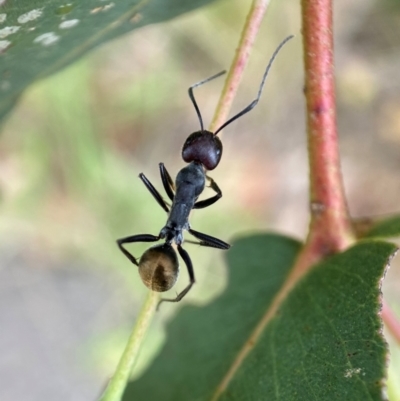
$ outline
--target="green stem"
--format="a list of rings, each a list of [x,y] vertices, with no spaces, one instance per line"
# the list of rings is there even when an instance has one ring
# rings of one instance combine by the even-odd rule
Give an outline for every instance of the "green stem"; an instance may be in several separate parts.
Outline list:
[[[159,293],[150,291],[137,320],[133,330],[113,376],[110,380],[105,391],[99,401],[121,401],[124,391],[139,353],[140,348],[157,306],[159,299]]]

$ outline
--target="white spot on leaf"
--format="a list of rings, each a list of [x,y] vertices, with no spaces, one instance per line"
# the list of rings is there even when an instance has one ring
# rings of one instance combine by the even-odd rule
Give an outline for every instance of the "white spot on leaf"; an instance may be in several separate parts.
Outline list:
[[[42,10],[40,9],[34,9],[18,17],[17,21],[22,24],[32,21],[38,18],[42,15]]]
[[[66,29],[71,28],[75,26],[79,23],[79,20],[77,19],[70,19],[72,20],[67,20],[60,23],[59,28],[62,29]]]
[[[7,16],[7,14],[3,13],[1,13],[0,16],[0,23],[2,23],[6,20]]]
[[[0,39],[2,39],[12,34],[13,34],[19,30],[21,28],[18,26],[9,26],[2,29],[0,29]]]
[[[116,5],[114,4],[116,3],[112,2],[108,4],[103,6],[97,7],[91,10],[90,13],[92,14],[96,14],[100,12],[102,12],[107,11]]]
[[[103,11],[107,11],[111,8],[115,6],[115,3],[112,2],[110,3],[109,4],[104,6],[103,9]]]
[[[59,40],[60,37],[53,32],[50,32],[40,35],[34,39],[34,43],[41,43],[42,45],[47,46],[51,45],[55,43]]]
[[[7,40],[0,40],[0,53],[2,53],[4,51],[10,46],[11,42]]]
[[[356,375],[360,374],[361,370],[361,368],[351,368],[346,370],[344,376],[346,378],[350,378]]]

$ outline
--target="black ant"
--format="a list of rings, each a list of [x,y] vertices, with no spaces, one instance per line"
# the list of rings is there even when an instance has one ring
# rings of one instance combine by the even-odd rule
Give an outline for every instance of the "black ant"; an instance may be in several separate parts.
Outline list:
[[[130,261],[139,267],[139,273],[144,284],[153,291],[163,292],[172,288],[178,278],[179,270],[178,256],[172,246],[175,241],[178,252],[185,263],[188,271],[190,283],[173,299],[161,299],[160,303],[164,301],[171,302],[178,302],[187,294],[195,282],[193,265],[189,255],[182,245],[184,241],[182,230],[186,230],[199,241],[187,241],[203,246],[228,250],[230,245],[219,239],[192,229],[188,220],[190,212],[194,209],[200,209],[212,205],[222,197],[222,193],[215,181],[206,174],[207,170],[214,170],[219,163],[222,155],[222,143],[216,135],[225,127],[254,108],[257,104],[260,98],[268,72],[276,56],[285,43],[294,36],[289,36],[281,42],[273,54],[264,73],[257,96],[247,107],[224,123],[213,133],[204,129],[202,117],[193,94],[193,89],[206,83],[224,74],[226,70],[193,85],[187,91],[196,111],[200,124],[200,130],[193,133],[186,139],[182,151],[182,158],[188,165],[180,170],[174,183],[163,162],[159,164],[160,174],[164,189],[172,202],[171,207],[167,204],[157,190],[142,172],[139,177],[158,203],[169,215],[166,224],[157,236],[150,234],[141,234],[130,236],[117,240],[118,247]],[[129,252],[124,248],[124,244],[139,242],[155,242],[164,239],[164,243],[152,247],[145,251],[139,261]],[[196,201],[205,188],[206,180],[216,195],[201,201]]]

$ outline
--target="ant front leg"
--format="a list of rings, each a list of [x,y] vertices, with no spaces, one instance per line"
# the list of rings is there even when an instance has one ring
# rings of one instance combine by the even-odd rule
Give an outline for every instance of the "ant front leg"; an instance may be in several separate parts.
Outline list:
[[[158,304],[157,309],[159,308],[161,303],[164,302],[179,302],[189,291],[195,282],[195,279],[193,265],[189,255],[187,251],[182,248],[181,245],[177,245],[177,248],[179,253],[186,265],[188,271],[189,277],[190,282],[189,283],[183,291],[179,293],[176,297],[171,299],[165,298],[161,299],[159,303]]]
[[[153,185],[142,172],[138,175],[143,182],[146,187],[153,196],[159,205],[168,213],[169,213],[169,208],[165,201],[164,200],[157,190]]]
[[[163,185],[166,192],[171,201],[173,202],[174,198],[174,189],[175,187],[172,179],[166,168],[163,163],[159,163],[159,165],[160,173]]]
[[[200,201],[196,202],[194,205],[193,209],[199,209],[207,207],[213,204],[217,201],[222,197],[222,192],[216,183],[212,178],[207,176],[206,178],[207,178],[210,183],[209,187],[215,191],[216,195],[207,199]]]
[[[200,240],[199,245],[204,246],[221,249],[229,249],[231,245],[217,238],[210,236],[210,235],[199,232],[192,229],[188,229],[189,233],[193,235],[195,237]]]
[[[159,236],[155,236],[150,234],[138,234],[140,235],[135,235],[122,238],[117,240],[117,244],[119,248],[122,252],[131,262],[137,266],[139,266],[139,264],[137,260],[129,251],[125,249],[123,245],[125,244],[137,242],[155,242],[159,240],[160,238]]]

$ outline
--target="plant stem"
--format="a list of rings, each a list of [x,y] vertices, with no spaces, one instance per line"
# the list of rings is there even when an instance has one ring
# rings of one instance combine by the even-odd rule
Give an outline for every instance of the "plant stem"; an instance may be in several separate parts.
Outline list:
[[[133,367],[137,359],[140,348],[157,306],[159,299],[159,293],[150,291],[137,320],[124,351],[119,362],[115,372],[108,384],[106,389],[101,397],[99,401],[120,401],[130,376]]]
[[[250,52],[252,48],[264,15],[271,0],[254,0],[252,4],[245,23],[234,59],[233,60],[229,71],[211,124],[209,130],[212,132],[216,131],[227,119],[239,85],[250,55]]]
[[[307,126],[310,172],[310,201],[311,217],[309,233],[305,246],[296,264],[296,274],[301,274],[311,266],[327,255],[344,250],[354,241],[354,237],[347,207],[341,175],[336,122],[335,88],[334,81],[332,0],[302,0],[302,25],[305,73],[305,86],[304,91],[306,99],[307,115]]]

